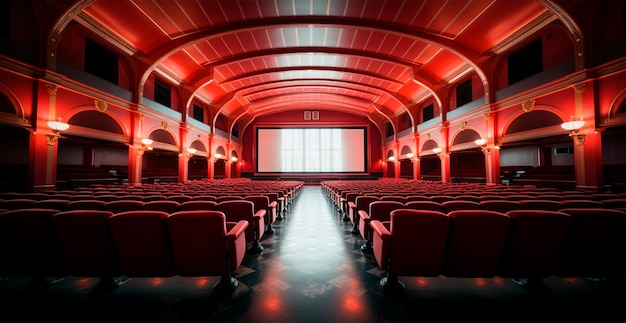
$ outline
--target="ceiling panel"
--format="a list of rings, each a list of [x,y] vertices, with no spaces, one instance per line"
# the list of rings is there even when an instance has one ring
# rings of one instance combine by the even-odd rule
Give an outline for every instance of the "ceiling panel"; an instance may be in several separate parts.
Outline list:
[[[374,104],[390,118],[407,111],[409,102],[439,88],[471,71],[472,59],[479,59],[495,48],[500,48],[510,35],[558,17],[536,0],[458,0],[441,1],[409,0],[217,0],[210,1],[180,0],[136,0],[126,1],[94,0],[82,10],[80,24],[98,24],[89,28],[93,30],[107,29],[106,36],[113,35],[123,43],[137,49],[137,55],[153,60],[159,72],[170,79],[185,81],[189,87],[198,87],[196,93],[209,102],[214,102],[213,110],[228,115],[248,109],[241,104],[254,106],[250,113],[256,113],[256,108],[271,105],[287,105],[291,99],[293,108],[306,103],[307,98],[313,104],[321,104],[315,100],[321,96],[329,109],[343,109],[347,106],[355,105],[350,111],[361,111],[365,117]]]

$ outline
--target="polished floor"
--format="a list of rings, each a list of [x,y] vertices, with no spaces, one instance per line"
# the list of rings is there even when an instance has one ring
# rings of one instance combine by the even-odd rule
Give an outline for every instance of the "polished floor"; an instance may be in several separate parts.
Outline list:
[[[623,287],[611,288],[589,279],[546,279],[548,289],[541,292],[531,292],[504,278],[481,279],[400,277],[407,286],[403,294],[386,294],[377,283],[386,273],[379,269],[371,256],[362,254],[359,248],[363,241],[350,233],[351,225],[343,222],[319,186],[305,186],[283,220],[274,226],[276,232],[262,241],[265,250],[258,254],[249,253],[236,274],[240,284],[232,294],[219,294],[212,289],[218,277],[186,278],[182,277],[156,278],[133,278],[112,292],[98,294],[92,290],[98,279],[68,277],[45,289],[27,289],[27,277],[1,277],[0,282],[0,321],[7,322],[442,322],[626,322],[626,298]]]

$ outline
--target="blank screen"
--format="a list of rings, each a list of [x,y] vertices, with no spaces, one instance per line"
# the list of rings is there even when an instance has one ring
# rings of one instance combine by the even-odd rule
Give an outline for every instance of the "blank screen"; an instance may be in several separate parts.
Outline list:
[[[325,173],[366,172],[366,128],[257,128],[257,172],[288,173]]]

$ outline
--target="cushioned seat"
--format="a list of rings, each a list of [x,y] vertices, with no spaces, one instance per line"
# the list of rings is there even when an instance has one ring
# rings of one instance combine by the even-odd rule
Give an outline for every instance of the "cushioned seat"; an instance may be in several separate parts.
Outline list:
[[[238,222],[243,220],[248,221],[249,226],[246,231],[246,237],[247,241],[252,243],[250,250],[257,252],[263,251],[263,246],[261,245],[260,240],[263,236],[265,229],[265,220],[266,210],[260,210],[256,212],[254,211],[254,202],[241,199],[236,200],[229,200],[218,203],[217,210],[223,212],[225,215],[228,222]]]
[[[437,277],[441,274],[444,253],[448,231],[449,219],[444,213],[438,211],[399,209],[391,212],[389,222],[382,222],[375,220],[371,221],[373,254],[380,268],[387,270],[387,277],[383,278],[380,283],[384,288],[392,290],[403,288],[403,284],[398,280],[398,276]]]
[[[499,212],[504,213],[514,210],[517,210],[521,208],[521,204],[517,201],[503,200],[484,200],[479,203],[482,209]]]
[[[112,213],[117,213],[129,211],[142,210],[144,203],[143,201],[135,200],[113,200],[115,201],[110,201],[105,204],[104,210],[114,212]]]
[[[409,209],[422,210],[426,210],[442,212],[442,207],[440,203],[432,201],[410,201],[406,203],[405,202],[405,207]]]
[[[514,278],[517,283],[530,287],[538,287],[544,283],[541,279],[553,275],[558,255],[570,225],[571,218],[568,214],[556,211],[540,210],[514,210],[506,213],[511,220],[508,234],[504,249],[501,263],[497,275],[504,277]]]
[[[448,213],[450,224],[444,264],[443,275],[451,277],[477,277],[488,278],[496,275],[501,259],[502,251],[509,226],[510,218],[503,213],[485,210],[456,210]]]
[[[238,281],[230,275],[241,265],[246,251],[246,244],[245,231],[248,226],[248,222],[243,220],[238,222],[226,222],[226,216],[221,211],[181,211],[171,214],[167,219],[168,226],[175,259],[176,271],[179,276],[221,276],[221,280],[215,287],[221,289],[233,289],[238,285]]]
[[[355,204],[349,204],[350,208],[349,215],[350,219],[353,224],[353,228],[351,232],[353,234],[359,234],[359,211],[363,211],[367,212],[369,210],[369,206],[372,202],[380,200],[377,196],[368,195],[360,195],[355,198]]]
[[[119,260],[119,256],[109,224],[109,218],[114,214],[108,211],[90,210],[74,210],[53,214],[52,219],[62,245],[64,254],[68,264],[70,274],[77,277],[100,277],[100,283],[94,288],[105,291],[117,287],[123,280],[123,272]]]
[[[5,245],[8,258],[2,259],[2,272],[6,272],[30,276],[33,286],[43,286],[69,274],[69,269],[65,260],[62,247],[52,221],[52,216],[60,210],[29,208],[28,209],[10,210],[0,214],[0,235]]]
[[[458,210],[476,210],[481,209],[479,202],[470,201],[466,200],[458,200],[454,200],[446,201],[442,203],[441,204],[442,211],[445,213]]]
[[[182,211],[205,210],[215,210],[217,209],[217,205],[218,203],[214,201],[202,200],[190,200],[179,204],[179,210]]]
[[[141,209],[144,210],[162,211],[170,214],[176,212],[180,210],[180,203],[170,200],[156,200],[154,201],[149,201],[144,203]]]
[[[626,213],[616,210],[601,208],[567,208],[560,211],[571,215],[571,223],[568,231],[556,265],[555,275],[563,277],[603,277],[623,281],[626,267]]]
[[[269,196],[258,194],[254,195],[250,195],[244,196],[244,200],[252,201],[254,204],[255,213],[261,210],[266,210],[265,221],[265,234],[273,234],[275,231],[272,225],[277,219],[277,215],[276,211],[277,203],[276,201],[270,202]]]
[[[109,218],[109,223],[120,258],[120,262],[125,276],[132,277],[168,277],[176,275],[166,220],[169,214],[161,211],[137,210],[123,212],[115,214]]]
[[[365,239],[365,243],[361,247],[362,252],[368,253],[372,253],[370,221],[377,220],[383,222],[390,220],[390,213],[394,210],[405,207],[403,203],[398,201],[388,201],[378,200],[369,204],[369,211],[359,211],[359,231],[363,239]]]

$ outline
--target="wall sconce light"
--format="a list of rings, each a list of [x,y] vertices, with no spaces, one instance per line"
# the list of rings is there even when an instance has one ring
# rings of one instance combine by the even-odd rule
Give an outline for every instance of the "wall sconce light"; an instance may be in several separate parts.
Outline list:
[[[571,116],[569,121],[562,123],[561,126],[564,130],[569,131],[569,136],[573,138],[577,143],[579,145],[583,145],[585,141],[585,135],[583,134],[579,134],[580,129],[585,125],[585,121],[583,120],[581,115],[580,120],[574,120],[574,116]]]
[[[231,159],[232,162],[235,162],[239,159],[235,156],[232,156]]]
[[[394,156],[390,156],[386,159],[389,161],[394,161],[395,159],[395,157]]]
[[[415,155],[412,153],[407,153],[406,156],[406,157],[410,159]]]
[[[61,135],[60,134],[61,131],[65,131],[69,128],[69,124],[62,122],[60,118],[59,118],[55,121],[52,120],[47,122],[47,125],[53,130],[53,134],[46,134],[46,140],[48,145],[53,146],[55,145]]]
[[[141,141],[142,145],[141,146],[138,150],[143,153],[144,151],[149,150],[153,150],[153,148],[151,145],[153,142],[153,140],[146,138],[142,138]]]
[[[218,153],[214,153],[214,157],[217,159],[221,159],[223,157],[222,154]]]
[[[432,149],[433,153],[437,154],[437,155],[441,154],[442,150],[441,148],[437,147],[438,148],[434,148]]]
[[[192,155],[196,153],[198,151],[194,148],[189,148],[188,147],[187,152]]]
[[[474,141],[476,145],[480,147],[483,153],[488,154],[490,153],[491,149],[491,148],[487,146],[487,142],[486,139],[481,138]],[[498,146],[493,146],[493,149],[500,149],[500,147]]]

